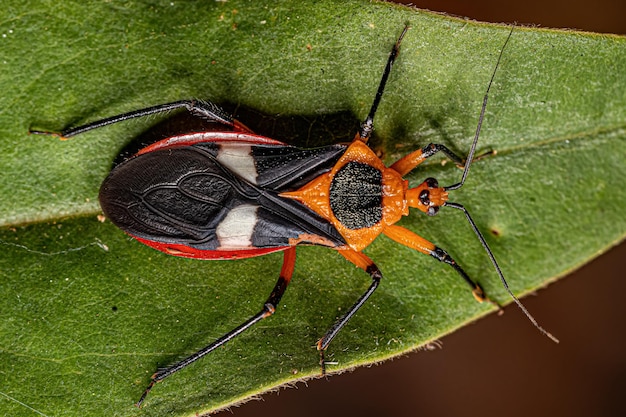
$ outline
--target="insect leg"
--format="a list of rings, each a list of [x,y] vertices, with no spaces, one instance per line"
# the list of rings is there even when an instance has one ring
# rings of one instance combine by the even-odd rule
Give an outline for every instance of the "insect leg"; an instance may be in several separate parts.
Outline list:
[[[181,100],[179,101],[162,104],[121,114],[99,120],[83,125],[66,129],[59,133],[45,131],[29,130],[33,134],[41,134],[56,135],[62,138],[67,138],[89,131],[131,119],[143,117],[156,114],[169,112],[181,108],[185,108],[192,114],[206,119],[212,121],[237,128],[241,130],[247,130],[247,128],[241,129],[241,126],[233,120],[232,116],[228,114],[222,109],[214,103],[208,101],[194,100]]]
[[[364,254],[350,249],[337,251],[349,261],[365,271],[371,276],[372,282],[370,286],[366,291],[348,310],[343,316],[339,318],[320,340],[317,342],[317,348],[320,353],[320,364],[322,368],[322,374],[325,374],[325,369],[324,352],[332,340],[358,310],[367,300],[377,288],[382,278],[382,274],[378,267],[374,264],[372,260]]]
[[[493,82],[505,48],[508,43],[513,31],[513,26],[500,52],[497,62],[488,85],[484,96],[476,130],[470,151],[467,158],[461,158],[455,154],[443,145],[437,144],[430,144],[424,148],[416,151],[402,158],[390,167],[404,176],[405,175],[426,159],[441,151],[443,152],[460,167],[464,169],[462,179],[459,183],[445,188],[449,190],[461,188],[467,176],[471,162],[495,152],[489,151],[477,157],[474,156],[484,117],[489,93],[491,86]]]
[[[158,371],[152,375],[150,384],[146,389],[135,406],[140,407],[153,386],[167,377],[198,360],[217,348],[223,345],[248,329],[261,320],[270,316],[274,313],[292,277],[295,265],[296,253],[296,247],[290,247],[284,251],[284,259],[279,278],[276,284],[261,311],[237,327],[197,352],[173,365]]]
[[[416,250],[424,254],[429,255],[441,262],[445,263],[454,268],[457,272],[467,283],[472,289],[472,293],[476,300],[480,302],[487,301],[501,308],[498,304],[490,300],[485,294],[480,285],[471,279],[467,274],[449,254],[444,250],[436,246],[432,243],[409,230],[399,226],[391,225],[383,229],[383,233],[388,237],[397,242],[403,245]]]
[[[390,54],[385,68],[373,103],[366,119],[361,123],[359,131],[355,140],[361,140],[367,142],[373,130],[373,120],[381,99],[392,67],[395,60],[399,53],[400,44],[409,27],[410,26],[406,25],[398,39],[394,45]]]
[[[405,156],[397,161],[390,167],[396,171],[402,176],[407,174],[416,167],[427,159],[433,156],[439,152],[443,152],[446,156],[462,168],[465,160],[457,155],[444,145],[431,143],[423,148],[415,151]]]

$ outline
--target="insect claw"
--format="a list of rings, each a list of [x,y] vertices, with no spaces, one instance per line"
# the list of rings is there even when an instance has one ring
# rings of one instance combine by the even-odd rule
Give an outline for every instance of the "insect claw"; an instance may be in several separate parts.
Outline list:
[[[496,307],[498,311],[497,312],[498,316],[500,316],[504,314],[504,310],[502,306],[497,302],[492,300],[487,297],[483,300],[491,304]]]
[[[64,141],[68,139],[69,138],[64,137],[61,133],[48,131],[33,130],[29,130],[28,132],[29,134],[40,135],[44,135],[57,137],[59,139]]]
[[[504,311],[502,307],[499,303],[492,300],[488,297],[485,294],[483,290],[480,286],[476,285],[476,287],[472,290],[472,294],[477,301],[481,303],[486,302],[491,304],[495,306],[498,310],[498,315],[502,315]]]
[[[478,155],[473,158],[472,163],[477,161],[491,156],[495,156],[498,152],[495,150],[488,150]],[[466,159],[462,159],[462,163],[455,163],[456,167],[460,169],[464,169],[465,167]]]
[[[153,378],[148,386],[140,398],[135,405],[137,408],[141,408],[143,402],[152,388],[155,384],[156,382],[154,378],[153,376]]]
[[[321,372],[321,376],[326,376],[326,363],[325,359],[324,354],[325,351],[322,349],[319,350],[320,354],[320,362]]]
[[[478,284],[474,284],[476,285],[472,291],[472,294],[476,300],[480,303],[484,302],[485,301],[491,301],[486,296],[483,290]]]
[[[473,158],[473,162],[474,162],[481,159],[486,158],[490,156],[495,156],[497,153],[497,151],[492,149],[487,151],[486,151],[478,155]]]

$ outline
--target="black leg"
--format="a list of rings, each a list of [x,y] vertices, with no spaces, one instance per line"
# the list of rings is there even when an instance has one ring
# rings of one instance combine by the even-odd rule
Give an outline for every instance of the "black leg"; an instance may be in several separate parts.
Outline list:
[[[432,143],[422,149],[424,160],[434,155],[439,152],[442,152],[460,168],[462,169],[465,167],[466,159],[461,157],[457,155],[452,151],[444,145],[440,144],[434,144]],[[478,155],[474,156],[472,162],[475,162],[496,153],[494,150],[488,150]]]
[[[239,335],[261,320],[270,316],[274,313],[290,281],[294,271],[296,250],[294,246],[284,251],[284,260],[279,279],[263,307],[262,310],[240,325],[202,349],[173,365],[158,371],[152,375],[150,384],[146,389],[135,406],[140,407],[153,386],[169,376],[191,364]]]
[[[360,252],[349,250],[340,250],[339,253],[343,255],[347,259],[358,267],[366,271],[372,279],[372,283],[362,296],[353,304],[343,316],[341,316],[317,343],[317,348],[320,353],[320,363],[322,370],[322,375],[326,372],[324,356],[324,352],[330,343],[338,333],[369,298],[377,288],[382,278],[382,274],[378,267],[364,254]]]
[[[389,225],[382,231],[386,236],[399,243],[426,255],[429,255],[439,261],[449,265],[454,268],[457,272],[467,283],[471,287],[474,297],[480,302],[487,301],[492,303],[499,307],[501,307],[487,298],[482,289],[475,281],[471,279],[468,275],[446,251],[436,246],[427,240],[411,231],[403,227],[395,225]]]
[[[63,138],[67,138],[92,130],[131,119],[143,117],[150,115],[167,112],[182,108],[186,108],[191,114],[219,123],[230,126],[234,126],[234,122],[231,116],[214,103],[208,101],[192,100],[183,100],[154,106],[125,113],[96,121],[83,125],[66,129],[59,133],[49,132],[45,131],[31,130],[30,133],[35,134],[49,134],[61,136]]]
[[[398,56],[400,44],[409,27],[407,24],[394,45],[390,54],[385,68],[373,103],[366,119],[361,124],[358,136],[362,141],[367,142],[373,130],[373,120],[383,94],[391,69],[396,58]]]
[[[450,159],[458,165],[464,166],[464,159],[460,157],[453,152],[448,148],[441,144],[435,144],[431,143],[422,149],[422,154],[425,159],[429,158],[433,156],[438,152],[442,152]]]
[[[413,152],[400,159],[389,167],[393,169],[402,176],[404,176],[410,172],[426,160],[439,152],[443,152],[447,157],[459,166],[463,167],[465,161],[444,145],[431,143],[423,148]]]
[[[435,249],[431,251],[430,256],[431,256],[439,261],[449,265],[457,271],[457,272],[466,282],[472,289],[472,293],[476,300],[480,302],[486,301],[496,306],[501,310],[501,306],[487,297],[480,285],[471,279],[468,275],[450,255],[444,250],[436,246]]]

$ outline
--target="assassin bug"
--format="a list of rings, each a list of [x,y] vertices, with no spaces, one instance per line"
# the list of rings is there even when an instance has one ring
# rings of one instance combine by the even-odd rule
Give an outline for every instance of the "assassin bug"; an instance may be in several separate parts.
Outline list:
[[[537,323],[511,291],[486,241],[464,206],[448,201],[448,192],[463,187],[473,160],[491,86],[511,32],[501,50],[485,94],[475,134],[468,156],[465,161],[443,145],[431,144],[415,151],[387,167],[366,144],[373,130],[373,121],[401,43],[408,29],[407,25],[392,48],[369,113],[351,143],[332,145],[314,149],[301,149],[256,134],[209,101],[184,100],[133,111],[55,133],[31,130],[35,134],[53,134],[65,138],[127,120],[184,108],[192,114],[225,126],[229,130],[176,135],[148,146],[114,168],[102,184],[99,199],[104,213],[116,225],[138,241],[170,255],[200,259],[240,259],[283,251],[284,259],[278,282],[260,311],[236,328],[180,362],[156,372],[137,404],[141,405],[155,384],[199,359],[274,313],[293,275],[297,246],[303,244],[321,245],[334,249],[371,277],[371,285],[317,342],[323,374],[325,370],[324,352],[337,334],[377,288],[382,278],[381,270],[362,251],[381,233],[395,241],[432,257],[452,267],[469,285],[474,296],[480,302],[489,301],[479,284],[472,280],[448,253],[415,233],[394,224],[413,207],[431,216],[436,215],[440,207],[451,207],[462,211],[485,250],[509,295],[541,332],[557,341]],[[434,178],[429,178],[416,187],[410,189],[403,177],[427,159],[441,151],[464,170],[460,182],[442,188]]]

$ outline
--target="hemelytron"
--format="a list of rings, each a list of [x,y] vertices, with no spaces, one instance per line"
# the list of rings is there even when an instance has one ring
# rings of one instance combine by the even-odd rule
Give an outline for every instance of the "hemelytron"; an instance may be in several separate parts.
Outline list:
[[[462,205],[449,201],[449,192],[463,187],[473,160],[486,107],[488,94],[504,50],[513,32],[506,39],[486,90],[472,145],[465,160],[441,144],[430,144],[409,154],[387,168],[367,144],[373,129],[373,121],[401,43],[408,29],[407,25],[393,46],[369,112],[351,144],[337,144],[314,149],[297,148],[254,133],[215,104],[207,101],[184,100],[133,111],[55,133],[30,131],[39,134],[53,134],[66,138],[126,120],[184,108],[192,114],[223,126],[224,130],[176,135],[148,146],[114,168],[101,185],[99,199],[104,213],[116,225],[138,241],[170,255],[201,259],[240,259],[282,251],[284,259],[278,282],[259,312],[234,329],[184,360],[156,372],[137,404],[141,405],[154,384],[194,362],[274,313],[292,277],[295,265],[296,247],[300,245],[322,245],[335,250],[370,276],[371,285],[317,342],[323,372],[325,372],[324,352],[336,335],[379,286],[383,275],[374,262],[362,251],[380,234],[451,266],[465,280],[478,302],[490,301],[481,288],[446,251],[411,231],[395,224],[413,207],[433,217],[442,206],[462,210],[492,262],[502,282],[512,298],[539,330],[554,340],[552,336],[539,326],[509,289],[501,270],[481,233],[468,212]],[[412,189],[403,177],[439,151],[464,169],[461,180],[449,186],[440,186],[435,178],[428,178]]]

